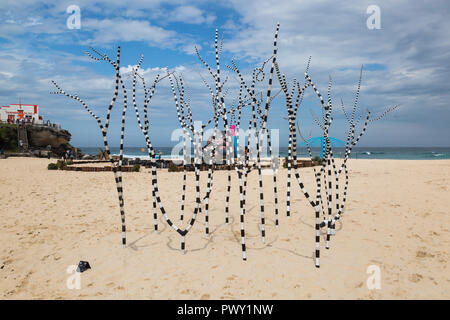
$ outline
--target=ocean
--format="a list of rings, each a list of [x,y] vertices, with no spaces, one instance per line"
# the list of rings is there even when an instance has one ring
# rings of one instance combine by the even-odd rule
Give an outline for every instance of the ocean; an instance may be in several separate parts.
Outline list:
[[[351,154],[351,158],[362,159],[386,159],[409,160],[427,160],[450,159],[450,147],[355,147]],[[124,157],[133,158],[148,159],[148,154],[145,148],[143,153],[141,147],[124,147]],[[163,156],[161,157],[168,159],[172,157],[171,155],[172,147],[155,147],[156,153],[162,152]],[[101,147],[80,147],[83,153],[93,155],[98,154]],[[332,149],[336,157],[342,157],[344,154],[344,148],[339,148],[336,147]],[[297,153],[298,157],[308,157],[307,150],[303,147],[298,149]],[[288,147],[280,147],[279,154],[280,157],[286,157],[288,153]],[[111,147],[111,153],[115,155],[119,154],[119,147]],[[321,151],[317,148],[312,148],[313,156],[318,156]]]

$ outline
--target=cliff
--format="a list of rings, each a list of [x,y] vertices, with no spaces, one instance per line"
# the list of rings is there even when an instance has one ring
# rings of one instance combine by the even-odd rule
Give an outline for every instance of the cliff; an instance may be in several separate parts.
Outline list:
[[[69,142],[71,138],[71,134],[66,130],[62,129],[58,130],[51,127],[39,126],[27,126],[28,139],[30,148],[38,148],[36,149],[46,148],[49,144],[53,149],[57,149],[63,146],[69,146]]]
[[[69,143],[71,136],[70,132],[63,129],[59,129],[47,126],[26,125],[28,144],[28,148],[30,151],[41,150],[48,150],[46,146],[51,146],[51,150],[55,155],[62,155],[67,150],[74,149]],[[18,151],[17,125],[5,124],[0,124],[0,147],[6,151]]]

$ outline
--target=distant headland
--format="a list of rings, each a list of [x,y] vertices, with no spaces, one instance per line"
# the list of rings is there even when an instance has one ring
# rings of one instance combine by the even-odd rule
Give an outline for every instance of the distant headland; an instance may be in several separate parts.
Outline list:
[[[70,145],[71,134],[68,130],[62,129],[60,125],[44,119],[39,113],[39,109],[38,105],[32,104],[13,104],[0,106],[0,152],[12,156],[61,157],[65,154],[70,153],[76,154],[81,153],[78,149]]]

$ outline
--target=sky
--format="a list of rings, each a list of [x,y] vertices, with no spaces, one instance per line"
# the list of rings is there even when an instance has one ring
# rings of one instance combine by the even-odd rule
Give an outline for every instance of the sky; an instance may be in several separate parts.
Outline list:
[[[396,104],[401,106],[380,121],[372,122],[358,146],[450,146],[450,3],[446,1],[401,1],[336,1],[326,0],[228,1],[216,2],[199,0],[75,1],[19,1],[1,0],[0,5],[0,104],[7,105],[20,102],[39,105],[43,117],[59,124],[72,133],[71,145],[82,147],[102,146],[102,136],[95,121],[80,104],[63,96],[50,94],[54,89],[50,80],[55,80],[67,92],[78,94],[103,120],[114,90],[114,69],[105,62],[92,61],[85,53],[90,46],[115,58],[117,46],[121,46],[121,67],[125,76],[144,54],[142,73],[148,83],[167,68],[184,77],[195,120],[206,121],[213,116],[209,93],[202,81],[202,77],[212,85],[211,77],[194,52],[195,45],[206,62],[214,65],[214,37],[216,28],[223,35],[222,72],[229,77],[227,105],[231,106],[238,87],[236,75],[225,67],[234,59],[246,77],[272,55],[274,32],[278,21],[280,25],[277,59],[281,70],[291,84],[294,78],[303,83],[307,58],[312,57],[309,73],[319,90],[326,96],[329,78],[333,80],[332,95],[334,110],[331,136],[345,140],[348,126],[340,106],[342,100],[347,111],[351,110],[361,68],[364,64],[361,92],[358,107],[359,115],[369,109],[375,117]],[[151,122],[150,136],[155,146],[171,146],[178,142],[170,140],[173,130],[179,127],[172,93],[167,79],[159,84],[149,109]],[[321,115],[320,105],[316,95],[309,91],[299,112],[299,125],[306,136],[320,135],[311,115]],[[280,129],[280,145],[287,145],[287,128],[285,98],[282,93],[273,100],[269,114],[268,127]],[[125,146],[144,147],[145,141],[138,127],[134,111],[131,104],[127,112]],[[120,97],[113,111],[109,137],[111,146],[120,144],[120,120],[122,108]],[[69,28],[67,22],[74,13],[70,6],[77,6],[80,10],[80,28]],[[369,6],[379,7],[379,26],[368,28],[374,16]],[[265,90],[267,81],[258,84]],[[274,93],[280,85],[275,81]]]

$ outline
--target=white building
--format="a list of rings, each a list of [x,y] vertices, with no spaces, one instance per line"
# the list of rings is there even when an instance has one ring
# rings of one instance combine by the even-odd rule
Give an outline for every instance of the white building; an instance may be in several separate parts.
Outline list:
[[[16,123],[17,120],[21,121],[23,119],[27,122],[37,124],[43,124],[43,118],[39,114],[38,105],[24,104],[11,104],[8,106],[0,106],[0,120],[6,122],[8,121]]]

